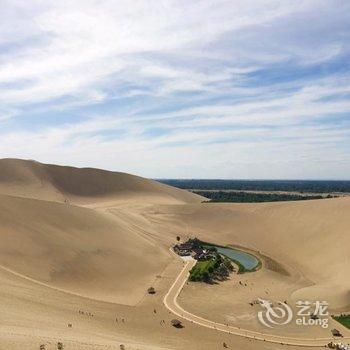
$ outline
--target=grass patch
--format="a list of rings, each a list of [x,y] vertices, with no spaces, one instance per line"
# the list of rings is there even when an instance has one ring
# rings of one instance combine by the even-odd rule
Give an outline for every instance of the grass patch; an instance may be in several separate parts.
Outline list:
[[[190,270],[190,275],[189,280],[199,282],[197,281],[210,282],[211,280],[211,275],[218,264],[218,259],[216,258],[212,260],[202,261],[198,261],[194,267]]]
[[[350,314],[344,315],[346,314],[343,314],[339,316],[332,316],[333,319],[340,323],[347,328],[350,329]]]

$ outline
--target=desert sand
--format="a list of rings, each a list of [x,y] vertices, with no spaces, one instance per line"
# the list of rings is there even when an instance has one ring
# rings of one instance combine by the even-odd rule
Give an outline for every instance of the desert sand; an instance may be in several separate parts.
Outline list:
[[[183,320],[184,329],[176,329],[169,324],[175,316],[163,305],[163,298],[183,268],[183,261],[168,251],[179,234],[183,240],[194,236],[220,244],[239,246],[252,251],[261,258],[263,265],[259,271],[242,275],[234,275],[227,281],[214,285],[186,283],[178,298],[178,303],[189,312],[204,318],[253,331],[303,338],[329,337],[331,328],[338,327],[346,337],[350,332],[332,320],[330,330],[292,325],[281,328],[268,329],[257,322],[256,314],[259,306],[249,304],[253,299],[265,297],[275,301],[286,300],[291,305],[298,300],[328,300],[331,312],[350,312],[349,250],[350,244],[350,198],[341,198],[294,202],[251,204],[224,204],[202,203],[203,198],[191,193],[132,175],[88,168],[82,169],[43,164],[33,161],[5,159],[0,161],[0,298],[1,302],[0,325],[0,349],[38,349],[42,343],[46,349],[56,349],[58,340],[62,342],[66,349],[118,349],[121,343],[129,349],[222,349],[224,341],[230,349],[280,349],[286,346],[228,334]],[[153,285],[158,293],[149,296],[146,289]]]

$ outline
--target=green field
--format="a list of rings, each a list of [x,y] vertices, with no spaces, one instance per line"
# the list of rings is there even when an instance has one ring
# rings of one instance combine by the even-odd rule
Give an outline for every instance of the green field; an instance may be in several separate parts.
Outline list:
[[[333,316],[332,315],[333,319],[334,319],[349,329],[350,329],[350,314],[347,315]]]
[[[209,282],[211,273],[213,272],[217,263],[217,259],[213,260],[203,261],[198,261],[195,266],[191,269],[190,274],[190,278],[189,276],[190,281],[200,281]]]

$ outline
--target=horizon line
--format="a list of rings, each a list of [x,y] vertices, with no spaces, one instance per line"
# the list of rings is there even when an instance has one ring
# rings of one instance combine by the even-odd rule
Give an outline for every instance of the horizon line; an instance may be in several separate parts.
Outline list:
[[[301,179],[281,179],[259,178],[209,178],[152,178],[152,179],[157,181],[162,180],[167,180],[188,181],[194,180],[199,181],[335,181],[350,182],[350,179],[315,179],[311,178]]]

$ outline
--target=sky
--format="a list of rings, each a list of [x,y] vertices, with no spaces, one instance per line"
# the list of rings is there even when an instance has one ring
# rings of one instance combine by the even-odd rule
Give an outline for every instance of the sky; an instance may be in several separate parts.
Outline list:
[[[350,179],[350,1],[330,0],[183,1],[65,0],[56,1],[34,0],[0,0],[0,158],[34,159],[41,162],[84,167],[96,167],[154,178],[287,179]]]

